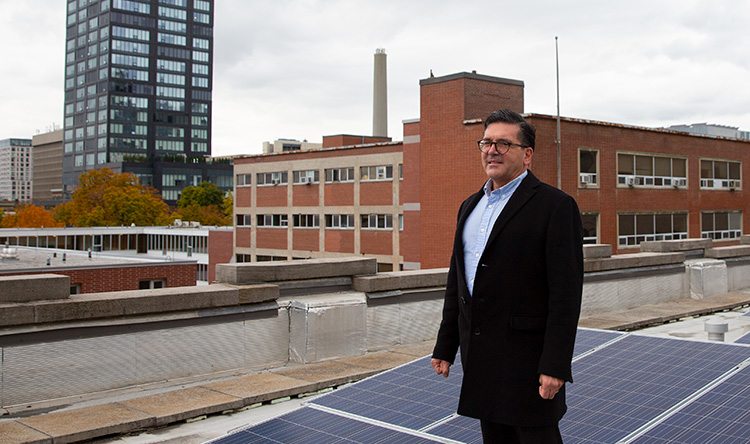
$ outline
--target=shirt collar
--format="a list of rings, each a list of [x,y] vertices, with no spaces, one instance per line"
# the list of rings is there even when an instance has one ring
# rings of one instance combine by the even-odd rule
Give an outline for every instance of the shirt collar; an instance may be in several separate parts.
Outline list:
[[[528,174],[528,170],[524,170],[520,175],[511,181],[507,184],[500,188],[495,190],[491,190],[492,184],[491,179],[488,179],[483,188],[484,193],[488,198],[492,193],[501,194],[505,194],[514,192],[521,182]]]

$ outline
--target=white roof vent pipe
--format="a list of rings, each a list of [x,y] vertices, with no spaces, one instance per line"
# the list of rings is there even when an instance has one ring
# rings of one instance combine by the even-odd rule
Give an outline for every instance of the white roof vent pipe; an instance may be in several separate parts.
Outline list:
[[[705,322],[704,326],[705,330],[708,334],[708,339],[713,341],[725,342],[725,333],[728,332],[728,322],[722,318],[718,317],[712,317]]]

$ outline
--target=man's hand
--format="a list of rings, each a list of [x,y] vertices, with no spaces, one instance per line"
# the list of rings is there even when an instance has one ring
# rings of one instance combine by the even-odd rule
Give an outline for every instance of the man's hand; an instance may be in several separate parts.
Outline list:
[[[540,386],[539,391],[540,396],[544,399],[553,399],[564,383],[563,379],[559,379],[548,375],[541,374],[539,380]]]
[[[442,360],[433,358],[431,360],[431,364],[434,369],[438,375],[442,375],[448,378],[450,369],[451,363],[447,361]]]

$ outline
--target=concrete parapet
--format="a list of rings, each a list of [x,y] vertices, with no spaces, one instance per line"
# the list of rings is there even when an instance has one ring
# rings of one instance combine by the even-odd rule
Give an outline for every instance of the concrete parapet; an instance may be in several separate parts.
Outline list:
[[[374,276],[360,276],[353,279],[352,285],[355,290],[369,293],[376,292],[398,290],[405,290],[417,288],[443,287],[446,285],[448,270],[446,267],[441,269],[432,269],[379,273]]]
[[[745,245],[750,245],[750,235],[741,235],[740,240],[740,244]]]
[[[621,269],[658,266],[683,263],[685,259],[685,254],[676,252],[674,253],[641,253],[617,255],[607,258],[584,259],[584,272],[588,273]]]
[[[217,279],[220,283],[236,284],[243,284],[300,280],[362,275],[374,275],[377,271],[377,262],[375,258],[368,258],[353,257],[349,258],[323,258],[291,261],[220,264],[216,265]]]
[[[67,299],[38,301],[34,304],[0,304],[0,327],[4,327],[57,322],[72,322],[126,316],[170,313],[184,311],[253,304],[276,300],[279,295],[278,286],[268,284],[245,286],[233,286],[217,284],[207,286],[185,287],[72,295]],[[11,277],[17,279],[21,277]]]
[[[746,257],[750,257],[750,245],[735,245],[733,246],[729,246],[712,248],[705,250],[705,257],[710,258],[722,259],[729,258]]]
[[[648,241],[640,243],[640,252],[658,252],[662,253],[673,252],[684,252],[698,250],[704,250],[712,247],[712,239],[686,239],[676,240],[654,241]]]
[[[68,276],[52,274],[36,274],[38,275],[4,276],[0,276],[0,288],[2,288],[2,292],[0,292],[0,303],[21,303],[45,300],[56,300],[65,299],[70,296],[70,279]]]
[[[590,259],[607,258],[612,256],[612,246],[608,244],[589,244],[583,246],[583,255],[584,259]]]

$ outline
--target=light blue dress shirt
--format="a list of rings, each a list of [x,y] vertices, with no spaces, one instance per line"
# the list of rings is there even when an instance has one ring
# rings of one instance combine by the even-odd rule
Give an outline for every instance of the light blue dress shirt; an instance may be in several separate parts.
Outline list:
[[[526,171],[499,189],[490,191],[491,185],[491,179],[484,184],[484,194],[467,219],[462,233],[464,253],[464,264],[466,283],[470,294],[473,294],[474,281],[480,258],[485,248],[488,238],[497,219],[518,186],[528,173]]]

